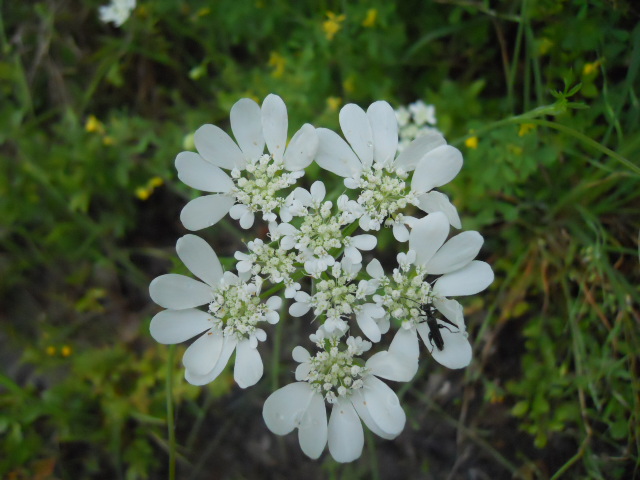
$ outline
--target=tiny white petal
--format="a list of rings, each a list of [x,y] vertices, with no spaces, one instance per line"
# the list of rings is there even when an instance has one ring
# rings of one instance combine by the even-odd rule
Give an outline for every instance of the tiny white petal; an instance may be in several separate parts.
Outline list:
[[[393,234],[396,240],[400,242],[405,242],[409,240],[409,231],[405,225],[401,223],[394,223],[393,228]]]
[[[308,383],[304,382],[297,382],[285,386],[277,390],[270,395],[265,402],[263,408],[263,417],[266,425],[272,432],[278,435],[286,435],[296,428],[315,394]]]
[[[222,278],[223,272],[220,262],[212,247],[206,241],[199,237],[191,234],[187,234],[178,240],[176,246],[176,250],[179,257],[184,264],[192,273],[212,287],[216,287]]]
[[[293,316],[294,317],[300,317],[306,314],[310,309],[310,304],[306,303],[298,302],[290,305],[289,310],[289,314]]]
[[[234,370],[234,378],[239,387],[243,389],[254,385],[259,381],[263,374],[263,362],[257,348],[253,348],[250,344],[249,340],[245,339],[238,342],[236,349],[236,358]]]
[[[415,222],[409,237],[409,249],[415,251],[417,265],[424,265],[430,260],[438,249],[444,244],[449,232],[449,222],[445,214],[440,212],[436,212]]]
[[[197,150],[204,159],[219,167],[231,170],[245,163],[244,155],[240,149],[231,138],[228,134],[218,127],[213,125],[207,124],[199,128],[194,135],[194,142]]]
[[[282,159],[286,145],[288,125],[288,119],[286,106],[282,98],[274,94],[269,94],[262,103],[262,126],[265,140],[270,153],[278,160]]]
[[[184,366],[193,373],[197,375],[204,375],[211,371],[215,366],[222,351],[224,340],[222,333],[218,329],[214,329],[195,340],[186,350],[183,356],[182,361]]]
[[[341,128],[345,137],[360,160],[364,168],[367,169],[372,165],[373,159],[373,141],[371,128],[368,117],[362,108],[354,104],[347,104],[340,110],[339,119]]]
[[[480,261],[471,261],[468,265],[461,269],[444,275],[437,280],[432,291],[436,294],[445,297],[451,296],[472,295],[478,293],[488,287],[494,281],[494,275],[492,269],[487,263]]]
[[[233,188],[234,184],[230,177],[220,168],[205,160],[198,154],[191,152],[182,152],[176,156],[175,165],[178,172],[178,177],[182,182],[191,187],[200,190],[208,192],[227,193]]]
[[[367,110],[367,116],[371,126],[374,149],[374,160],[379,163],[386,165],[391,163],[394,159],[398,143],[398,125],[394,110],[386,101],[376,101]]]
[[[447,144],[444,138],[439,132],[430,132],[425,135],[417,138],[403,150],[394,163],[396,169],[400,168],[407,172],[414,170],[421,159],[430,151],[438,147]]]
[[[233,196],[225,194],[214,194],[212,195],[202,196],[190,201],[182,210],[180,214],[180,219],[183,224],[188,230],[195,231],[211,226],[215,224],[228,213],[235,201]]]
[[[384,271],[381,264],[378,260],[374,258],[367,266],[366,269],[367,273],[373,278],[378,279],[384,277]]]
[[[319,140],[319,145],[316,157],[316,162],[322,168],[332,172],[342,177],[356,177],[362,172],[362,164],[358,158],[344,140],[337,134],[331,130],[318,127],[317,132]]]
[[[183,310],[164,310],[155,315],[152,319],[150,325],[150,332],[152,337],[158,342],[162,344],[173,344],[180,343],[197,335],[211,328],[210,315],[206,312],[196,309],[191,308]]]
[[[243,153],[246,160],[250,160],[258,158],[263,154],[265,142],[262,134],[261,111],[259,105],[254,101],[248,98],[243,98],[236,102],[231,109],[230,114],[230,121],[232,130],[239,146]],[[244,166],[237,165],[241,168]]]
[[[363,235],[358,235],[351,237],[353,245],[360,250],[364,250],[367,251],[371,250],[375,247],[377,243],[377,239],[374,235],[366,234],[361,234]]]
[[[292,352],[292,356],[295,361],[301,363],[307,361],[310,357],[310,353],[304,347],[300,346],[296,346],[293,350]]]
[[[337,462],[344,463],[352,461],[360,457],[364,444],[364,434],[360,420],[356,412],[354,407],[349,400],[338,398],[332,409],[328,427],[328,440],[329,450],[332,456]]]
[[[240,217],[239,222],[240,226],[244,229],[248,229],[252,227],[254,223],[255,219],[255,217],[254,213],[248,210]]]
[[[483,238],[478,232],[472,231],[467,231],[459,234],[448,240],[433,256],[424,266],[428,273],[436,275],[450,273],[463,267],[470,263],[478,254],[483,243]]]
[[[183,275],[175,274],[165,274],[154,279],[149,286],[150,295],[152,300],[161,307],[176,310],[186,309],[195,307],[209,303],[213,298],[213,292],[211,287],[204,283]]]
[[[429,152],[417,165],[412,180],[411,187],[414,192],[419,193],[427,192],[434,188],[445,184],[451,181],[458,173],[462,167],[463,161],[461,152],[456,148],[449,145],[442,145]]]
[[[310,165],[318,150],[319,140],[315,128],[309,124],[304,124],[300,130],[294,135],[286,149],[284,156],[284,162],[285,168],[289,171],[303,170]]]

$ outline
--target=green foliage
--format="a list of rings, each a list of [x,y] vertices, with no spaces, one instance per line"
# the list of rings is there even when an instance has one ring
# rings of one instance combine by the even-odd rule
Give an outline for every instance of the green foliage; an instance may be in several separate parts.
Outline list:
[[[245,95],[259,100],[272,91],[282,96],[289,107],[290,133],[306,122],[336,129],[340,104],[386,99],[395,106],[421,98],[437,107],[438,128],[466,155],[462,173],[444,189],[458,207],[465,229],[478,229],[488,241],[484,250],[497,273],[490,302],[469,304],[469,329],[476,340],[477,366],[469,370],[465,391],[486,399],[487,409],[503,401],[524,436],[508,449],[500,448],[498,427],[480,442],[478,433],[463,431],[488,453],[496,479],[509,473],[519,478],[535,462],[542,467],[527,477],[630,478],[639,454],[638,320],[640,301],[638,269],[640,121],[640,30],[638,7],[631,0],[535,0],[483,2],[335,2],[239,0],[140,1],[131,18],[120,29],[98,22],[97,2],[9,2],[0,3],[0,271],[2,345],[7,344],[6,373],[0,375],[0,476],[12,478],[158,478],[164,471],[167,350],[148,341],[148,279],[174,266],[173,244],[184,232],[176,217],[192,192],[176,180],[172,162],[179,150],[193,148],[190,134],[203,123],[226,124],[231,105]],[[233,388],[227,375],[207,388],[188,387],[173,368],[179,451],[189,462],[200,459],[193,447],[203,438],[203,422]],[[215,242],[230,256],[241,236],[230,221]],[[342,469],[343,477],[372,477],[364,464]],[[519,344],[508,358],[491,353],[490,344]],[[409,408],[417,413],[434,405],[418,395]],[[437,458],[422,458],[413,470],[437,468]],[[382,254],[387,244],[384,231],[378,244]],[[80,449],[82,461],[67,452]]]

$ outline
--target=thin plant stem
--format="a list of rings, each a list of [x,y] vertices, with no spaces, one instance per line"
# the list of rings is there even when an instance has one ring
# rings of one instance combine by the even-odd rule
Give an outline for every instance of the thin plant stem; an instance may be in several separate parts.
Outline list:
[[[169,452],[169,480],[175,480],[176,476],[176,444],[174,418],[173,393],[173,371],[176,345],[171,345],[169,348],[169,352],[167,364],[166,389],[166,399],[167,421],[168,434]]]

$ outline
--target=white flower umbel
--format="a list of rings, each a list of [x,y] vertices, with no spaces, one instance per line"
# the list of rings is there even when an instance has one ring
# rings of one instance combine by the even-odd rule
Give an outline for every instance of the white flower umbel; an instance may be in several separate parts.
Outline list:
[[[231,128],[236,139],[237,145],[226,132],[213,125],[204,125],[195,132],[194,139],[197,152],[181,152],[176,159],[177,176],[188,186],[213,194],[196,198],[188,203],[183,209],[180,217],[183,224],[188,230],[199,230],[215,224],[228,213],[246,229],[253,225],[256,213],[261,213],[264,220],[271,221],[276,219],[275,211],[283,205],[284,199],[279,193],[295,184],[316,155],[318,140],[315,129],[307,123],[293,136],[287,147],[288,120],[286,106],[279,96],[271,94],[265,98],[261,107],[251,99],[241,99],[232,108],[230,114]],[[270,154],[264,154],[265,143]],[[229,177],[222,169],[230,170]]]
[[[285,207],[281,212],[287,220],[296,217],[302,217],[302,222],[298,228],[289,223],[283,223],[274,228],[281,239],[281,247],[287,250],[294,248],[300,252],[304,260],[304,266],[307,273],[316,276],[325,271],[336,262],[333,251],[343,249],[345,257],[355,264],[362,262],[361,250],[372,250],[376,244],[376,239],[373,235],[365,234],[351,237],[343,235],[342,230],[349,220],[354,218],[354,207],[348,200],[340,199],[337,204],[338,214],[333,212],[333,202],[324,200],[326,190],[323,182],[317,181],[311,187],[311,192],[299,187],[288,197]]]
[[[104,23],[112,23],[117,27],[122,26],[130,16],[132,11],[136,8],[136,0],[112,0],[110,4],[99,8],[99,14],[100,20]]]
[[[463,232],[445,242],[449,232],[449,223],[445,214],[437,212],[415,222],[409,241],[409,253],[398,255],[399,268],[395,269],[390,279],[385,277],[380,264],[372,261],[367,270],[372,277],[378,280],[383,287],[384,294],[374,297],[386,309],[390,316],[403,323],[397,335],[420,335],[429,351],[436,361],[449,368],[455,369],[467,366],[471,359],[471,346],[468,341],[461,306],[458,302],[446,297],[469,295],[482,291],[492,283],[494,276],[490,266],[484,262],[474,260],[482,245],[484,239],[476,232]],[[403,350],[390,348],[384,360],[390,363],[402,361],[394,355]],[[428,276],[441,275],[432,285],[426,281]],[[437,309],[445,319],[435,317]]]
[[[272,393],[265,403],[263,409],[263,417],[268,428],[277,435],[286,435],[298,427],[298,437],[302,451],[311,458],[319,458],[328,442],[330,455],[338,462],[350,462],[360,457],[364,443],[363,421],[371,431],[385,439],[392,439],[399,435],[404,427],[407,418],[394,391],[378,378],[377,366],[365,363],[358,357],[371,348],[370,343],[359,338],[350,337],[342,344],[339,338],[324,335],[322,330],[314,337],[318,351],[313,358],[307,350],[299,346],[293,350],[293,359],[300,363],[296,370],[296,381]],[[331,414],[328,422],[325,401],[331,405]]]
[[[315,291],[313,295],[300,291],[295,296],[295,302],[290,305],[289,312],[291,316],[298,317],[303,316],[312,309],[316,317],[324,316],[323,330],[330,334],[337,330],[341,334],[347,331],[349,327],[348,321],[352,315],[355,315],[358,326],[369,339],[375,342],[380,341],[381,334],[386,332],[383,320],[385,313],[381,307],[373,303],[368,303],[364,300],[374,292],[376,284],[370,284],[365,280],[355,283],[355,279],[361,267],[361,264],[352,264],[347,258],[341,262],[334,264],[330,271],[331,275],[323,274],[321,278],[315,282]]]
[[[211,382],[220,375],[234,351],[236,352],[234,379],[241,388],[252,386],[263,376],[263,364],[257,348],[258,342],[266,340],[266,332],[259,327],[262,322],[278,323],[281,299],[273,296],[263,303],[259,296],[262,280],[257,275],[249,282],[244,282],[231,272],[224,272],[214,251],[205,241],[195,235],[186,235],[177,241],[176,249],[179,257],[194,275],[200,278],[202,282],[183,275],[173,274],[162,275],[151,282],[149,289],[152,300],[166,309],[153,317],[150,327],[151,334],[156,341],[165,344],[179,343],[201,334],[186,350],[183,359],[186,380],[195,385],[202,385]],[[203,305],[210,305],[207,312],[195,308]]]
[[[462,165],[462,156],[459,150],[447,144],[439,132],[431,132],[416,139],[396,158],[398,146],[398,125],[395,112],[387,102],[380,101],[372,104],[366,112],[354,104],[345,105],[340,112],[340,124],[347,143],[332,130],[317,128],[319,143],[316,162],[323,168],[345,178],[344,183],[347,188],[361,190],[357,201],[365,211],[360,218],[360,225],[363,230],[379,230],[387,218],[392,217],[386,225],[394,227],[394,235],[398,241],[407,241],[408,231],[405,226],[412,218],[399,217],[395,215],[409,205],[414,205],[430,213],[436,203],[443,208],[453,226],[460,229],[460,222],[455,208],[442,193],[430,191],[447,183],[456,176]],[[408,175],[414,171],[411,181]],[[430,193],[438,193],[435,199]]]

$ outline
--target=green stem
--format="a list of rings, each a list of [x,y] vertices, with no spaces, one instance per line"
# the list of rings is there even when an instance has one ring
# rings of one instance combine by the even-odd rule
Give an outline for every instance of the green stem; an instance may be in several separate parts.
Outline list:
[[[169,452],[169,480],[175,480],[176,476],[176,444],[174,418],[173,393],[173,375],[175,352],[175,345],[171,345],[169,348],[169,353],[167,365],[166,390],[166,399],[167,421],[168,432]]]

